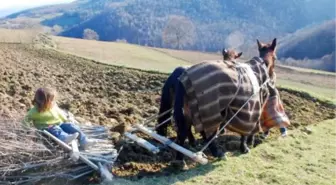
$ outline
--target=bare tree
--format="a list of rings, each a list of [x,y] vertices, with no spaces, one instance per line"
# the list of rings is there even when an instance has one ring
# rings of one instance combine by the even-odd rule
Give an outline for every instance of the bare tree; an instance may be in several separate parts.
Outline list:
[[[85,29],[83,32],[83,39],[94,40],[99,40],[99,36],[94,30],[90,29]]]
[[[52,34],[57,35],[63,31],[63,28],[62,27],[58,25],[54,25],[52,28]]]
[[[164,44],[171,47],[181,49],[185,48],[186,46],[190,46],[194,44],[195,40],[196,33],[195,32],[195,27],[192,21],[187,18],[183,16],[179,16],[173,15],[175,16],[171,16],[168,22],[163,31],[163,35],[162,36]]]

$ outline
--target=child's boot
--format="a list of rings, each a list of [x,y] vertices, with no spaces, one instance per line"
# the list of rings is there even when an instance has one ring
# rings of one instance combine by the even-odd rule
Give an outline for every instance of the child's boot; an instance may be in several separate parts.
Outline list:
[[[71,143],[75,138],[76,140],[79,135],[79,133],[75,132],[77,133],[72,134],[68,134],[66,137],[65,135],[64,142],[67,144]]]

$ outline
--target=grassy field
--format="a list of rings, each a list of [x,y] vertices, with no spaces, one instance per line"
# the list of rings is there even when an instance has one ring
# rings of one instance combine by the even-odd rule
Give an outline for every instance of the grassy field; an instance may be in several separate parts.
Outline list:
[[[38,30],[34,29],[24,30],[14,30],[4,29],[0,28],[0,42],[5,43],[32,43],[37,34],[38,34]]]
[[[60,51],[95,60],[97,60],[100,62],[108,64],[148,70],[158,71],[165,72],[171,72],[176,66],[181,65],[190,65],[190,63],[181,59],[176,58],[158,51],[148,48],[124,43],[106,42],[101,42],[78,39],[67,38],[61,37],[53,37],[57,44],[58,48]]]
[[[214,184],[239,185],[254,184],[264,185],[269,184],[294,185],[292,184],[323,185],[328,185],[335,184],[336,180],[336,169],[335,171],[336,159],[335,153],[336,147],[336,133],[335,128],[336,124],[335,119],[325,121],[317,125],[311,126],[312,133],[308,134],[302,130],[295,130],[290,132],[288,138],[280,138],[270,141],[251,150],[250,154],[239,156],[232,155],[227,161],[220,161],[204,166],[200,166],[193,170],[173,176],[156,178],[145,178],[135,182],[116,179],[113,185],[150,185],[154,184],[167,185],[171,185]]]
[[[278,65],[276,65],[280,68],[284,68],[282,69],[288,68],[286,69],[294,70],[300,72],[304,72],[308,73],[317,74],[329,75],[334,76],[336,77],[336,73],[332,72],[318,70],[305,68],[301,68],[292,66]]]
[[[332,102],[336,104],[336,99],[335,88],[322,87],[320,86],[309,85],[302,83],[289,80],[279,79],[277,81],[278,86],[281,87],[295,90],[299,91],[303,91],[308,93],[315,97],[316,97],[322,100],[326,100]]]
[[[222,55],[221,54],[213,53],[207,53],[192,51],[178,50],[159,48],[151,48],[151,49],[162,52],[163,53],[167,55],[171,56],[175,58],[181,59],[185,61],[187,61],[191,63],[197,63],[206,60],[218,60],[222,59]]]
[[[186,66],[205,60],[216,60],[221,59],[221,55],[189,51],[183,51],[164,49],[145,47],[130,44],[110,42],[102,42],[68,38],[60,37],[53,37],[57,44],[58,50],[98,61],[103,63],[147,70],[157,71],[169,73],[176,67],[181,65]],[[331,73],[314,70],[310,70],[283,66],[277,66],[276,70],[279,85],[285,87],[296,89],[307,90],[312,94],[320,97],[322,96],[331,101],[336,101],[335,88],[335,73]]]

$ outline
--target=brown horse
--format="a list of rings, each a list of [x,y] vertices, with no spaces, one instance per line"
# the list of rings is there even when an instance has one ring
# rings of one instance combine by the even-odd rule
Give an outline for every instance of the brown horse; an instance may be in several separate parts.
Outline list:
[[[160,109],[159,114],[161,114],[167,110],[171,107],[173,103],[174,91],[175,86],[178,84],[178,79],[180,76],[187,68],[181,66],[176,68],[175,69],[166,80],[162,90],[161,98],[157,99],[158,102],[162,102],[160,104]],[[242,52],[239,53],[234,50],[230,49],[225,49],[225,47],[222,51],[223,58],[223,62],[228,61],[234,61],[242,56]],[[192,133],[191,134],[191,129],[188,129],[188,136],[189,144],[193,146],[195,146],[195,139]],[[157,129],[160,134],[165,135],[166,135],[166,125],[170,125],[170,121],[167,122],[162,126],[158,128]],[[171,115],[167,114],[163,116],[158,118],[158,123],[161,123],[168,119]],[[189,124],[191,128],[192,123],[189,123]]]
[[[232,61],[241,57],[242,56],[242,52],[238,53],[234,50],[230,50],[224,49],[222,50],[223,60],[226,61]]]
[[[247,67],[228,68],[229,63],[223,62],[203,62],[195,65],[187,69],[183,69],[168,78],[162,92],[161,101],[160,113],[164,112],[173,106],[174,110],[174,118],[177,126],[178,144],[184,146],[185,139],[191,134],[191,126],[190,121],[195,127],[196,132],[200,132],[206,141],[210,140],[217,132],[221,122],[226,123],[231,117],[235,117],[225,128],[238,133],[242,136],[241,143],[241,150],[244,154],[249,151],[247,144],[247,136],[253,139],[254,134],[260,131],[260,125],[259,121],[266,101],[270,92],[277,92],[274,83],[274,66],[276,58],[276,38],[272,43],[266,44],[257,41],[259,53],[259,57],[255,57],[246,63]],[[220,157],[224,156],[224,152],[220,151],[217,146],[215,139],[209,146],[211,153],[216,157]],[[165,136],[168,123],[158,128],[158,133]],[[170,90],[173,85],[174,89],[174,106],[172,103]],[[178,160],[183,160],[183,155],[178,152],[176,158]],[[255,83],[262,89],[256,92]],[[246,75],[251,71],[257,75]],[[258,96],[252,96],[254,91]],[[243,108],[239,113],[238,110],[241,107]],[[176,84],[173,79],[178,79]],[[278,93],[271,93],[276,96]],[[266,87],[260,87],[266,84]],[[161,118],[160,122],[165,119]],[[223,51],[223,58],[225,53]]]

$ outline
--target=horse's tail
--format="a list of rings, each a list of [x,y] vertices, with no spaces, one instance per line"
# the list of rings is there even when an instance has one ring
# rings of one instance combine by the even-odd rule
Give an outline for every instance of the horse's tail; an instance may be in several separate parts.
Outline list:
[[[178,79],[182,73],[187,69],[183,67],[177,67],[170,75],[167,79],[162,89],[161,99],[160,102],[160,106],[159,115],[160,115],[168,110],[172,108],[173,104],[174,95],[175,87],[179,80]],[[172,122],[169,120],[158,128],[157,129],[158,134],[166,136],[167,134],[167,126]],[[158,118],[158,125],[166,120],[171,116],[171,112],[170,112]]]

